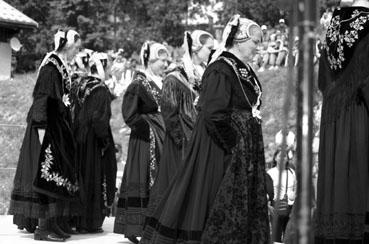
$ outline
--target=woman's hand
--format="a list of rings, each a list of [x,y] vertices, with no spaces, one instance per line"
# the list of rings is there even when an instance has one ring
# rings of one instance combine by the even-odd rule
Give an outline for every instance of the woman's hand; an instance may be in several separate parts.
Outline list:
[[[41,146],[44,138],[45,133],[45,129],[37,129],[38,133],[38,134],[39,139]]]
[[[274,207],[272,206],[271,205],[269,201],[268,203],[268,208],[269,214],[273,217],[275,215],[274,211]]]

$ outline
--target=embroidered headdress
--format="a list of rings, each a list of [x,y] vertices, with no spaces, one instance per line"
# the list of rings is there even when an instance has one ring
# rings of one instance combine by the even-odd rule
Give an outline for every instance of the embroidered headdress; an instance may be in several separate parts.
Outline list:
[[[82,70],[80,71],[86,70],[89,66],[89,61],[91,56],[93,52],[93,51],[89,49],[85,49],[78,53],[77,53],[74,59],[74,63],[77,69],[78,70]]]
[[[255,27],[261,31],[261,29],[259,25],[255,22],[249,19],[245,18],[241,18],[240,15],[234,15],[227,24],[223,32],[222,39],[222,41],[219,47],[212,56],[210,63],[214,62],[219,56],[220,54],[228,48],[232,47],[234,43],[247,41],[248,40],[253,36],[253,32],[252,34],[251,31]]]
[[[146,41],[143,45],[141,49],[140,55],[141,61],[145,68],[149,67],[148,66],[149,61],[160,59],[163,55],[164,54],[168,57],[170,56],[168,51],[166,47],[163,45],[159,43],[151,41]]]
[[[105,73],[108,61],[108,55],[105,53],[93,53],[89,61],[90,71],[90,76],[92,76],[102,80],[105,80]]]
[[[48,61],[51,55],[58,55],[57,52],[61,50],[65,47],[69,47],[73,44],[77,42],[80,38],[79,34],[75,31],[73,30],[61,31],[63,30],[58,30],[56,34],[54,36],[54,51],[50,52],[47,53],[43,59],[40,65],[38,72],[40,71],[41,67],[43,67]],[[64,60],[59,57],[66,68],[68,67]]]
[[[189,50],[188,51],[191,57],[193,53],[198,51],[203,47],[205,43],[201,43],[204,42],[202,39],[207,39],[209,38],[214,39],[212,35],[208,32],[201,30],[195,30],[191,33],[187,32],[188,31],[185,32],[184,45],[185,51]]]
[[[74,30],[65,30],[67,31],[62,30],[58,30],[58,31],[54,36],[54,51],[60,51],[65,47],[69,47],[73,44],[77,42],[78,39],[80,39],[80,37],[78,33]]]
[[[203,47],[205,43],[204,44],[202,40],[205,36],[206,41],[208,39],[214,39],[212,35],[209,33],[205,31],[200,30],[196,30],[191,33],[190,33],[186,31],[184,34],[184,41],[183,45],[185,52],[182,59],[185,71],[189,79],[190,83],[195,83],[193,82],[197,79],[201,79],[201,77],[197,77],[201,74],[194,74],[196,73],[196,69],[192,60],[193,54],[193,53],[198,51]]]

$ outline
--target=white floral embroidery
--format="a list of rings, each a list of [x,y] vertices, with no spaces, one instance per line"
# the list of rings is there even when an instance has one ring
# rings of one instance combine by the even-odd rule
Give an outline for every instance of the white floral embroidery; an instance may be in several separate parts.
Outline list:
[[[364,24],[368,21],[369,17],[369,13],[360,12],[356,9],[351,16],[351,18],[347,20],[341,20],[340,16],[338,15],[332,18],[330,26],[327,31],[327,44],[325,47],[328,55],[327,56],[331,69],[335,70],[342,69],[343,64],[345,62],[344,47],[345,44],[348,48],[352,48],[359,37],[359,31],[364,30]],[[347,21],[353,21],[349,24],[350,30],[344,31],[346,32],[340,34],[341,24]]]
[[[150,179],[149,180],[149,184],[150,188],[152,187],[155,181],[157,169],[157,165],[156,154],[155,149],[156,151],[156,146],[155,142],[156,142],[154,134],[152,129],[150,126],[150,154],[149,171],[149,175]]]
[[[97,88],[102,87],[106,87],[104,88],[108,89],[104,83],[100,80],[93,79],[95,80],[84,80],[81,84],[79,88],[79,92],[77,93],[81,93],[79,99],[80,103],[83,104],[86,99],[92,92],[94,90]]]
[[[62,77],[63,88],[65,87],[68,91],[69,93],[71,88],[71,83],[69,75],[67,69],[64,65],[62,67],[59,63],[55,58],[52,57],[51,56],[47,62],[50,62],[54,64],[54,65],[58,70]]]
[[[53,164],[54,157],[53,157],[51,149],[51,145],[49,144],[47,148],[45,150],[45,161],[41,162],[41,178],[43,178],[47,181],[53,181],[55,182],[57,186],[66,187],[69,192],[75,192],[79,189],[78,184],[74,185],[66,178],[61,177],[58,172],[51,172],[51,167]]]
[[[156,175],[158,168],[158,163],[156,159],[156,141],[154,133],[151,127],[150,128],[150,151],[149,172],[149,187],[151,188],[153,185],[155,181]],[[160,112],[160,91],[154,87],[152,87],[147,79],[143,76],[138,76],[139,81],[140,80],[147,91],[152,96],[158,107],[158,111]]]
[[[108,207],[107,198],[107,188],[106,177],[104,177],[102,185],[102,192],[104,204],[105,207]]]
[[[142,77],[142,83],[148,92],[150,94],[151,94],[155,101],[158,106],[158,110],[160,113],[160,93],[156,88],[151,86],[149,82],[146,78]]]
[[[62,100],[65,106],[67,107],[71,105],[70,101],[69,96],[68,94],[64,94]]]

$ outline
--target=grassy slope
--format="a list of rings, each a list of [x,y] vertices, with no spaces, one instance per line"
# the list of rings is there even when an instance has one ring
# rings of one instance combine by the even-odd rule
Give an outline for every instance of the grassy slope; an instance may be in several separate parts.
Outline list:
[[[273,142],[275,133],[282,127],[282,109],[284,98],[284,92],[287,82],[286,69],[275,71],[266,71],[258,75],[263,87],[263,104],[262,108],[264,140],[266,147],[266,156],[268,162],[274,150]],[[14,80],[0,81],[0,123],[2,124],[25,125],[25,121],[29,107],[32,101],[31,95],[35,80],[36,74],[27,74],[25,75],[17,75]],[[5,127],[0,125],[0,207],[0,214],[5,212],[5,206],[9,201],[9,195],[15,170],[8,168],[15,168],[17,163],[19,151],[24,134],[25,127]],[[123,123],[121,112],[121,108],[122,98],[118,98],[112,102],[112,112],[113,116],[111,122],[114,138],[116,143],[121,143],[123,147],[123,158],[125,159],[126,155],[128,138],[121,130]]]

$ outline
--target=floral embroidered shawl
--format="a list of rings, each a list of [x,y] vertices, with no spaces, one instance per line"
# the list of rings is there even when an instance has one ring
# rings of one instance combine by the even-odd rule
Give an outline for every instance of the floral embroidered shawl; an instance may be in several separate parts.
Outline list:
[[[369,32],[369,9],[364,7],[342,7],[344,8],[339,8],[334,11],[331,22],[328,28],[326,38],[326,44],[325,48],[329,65],[332,71],[339,72],[343,70],[351,58],[357,43]]]

